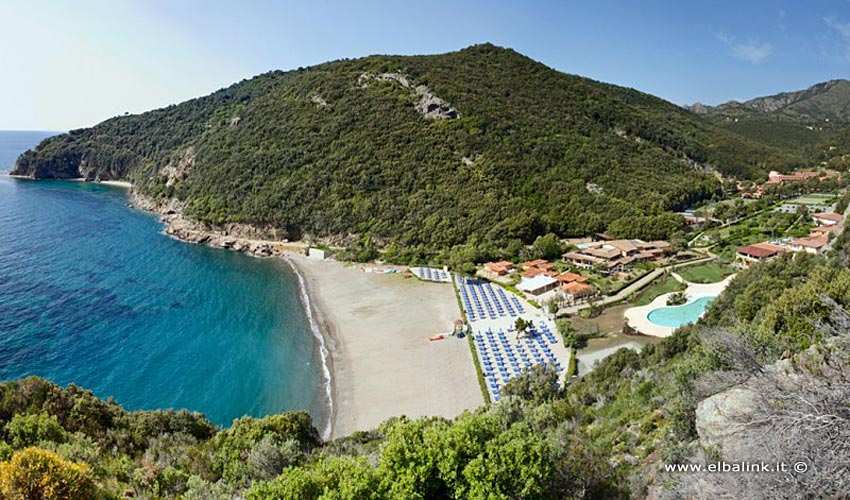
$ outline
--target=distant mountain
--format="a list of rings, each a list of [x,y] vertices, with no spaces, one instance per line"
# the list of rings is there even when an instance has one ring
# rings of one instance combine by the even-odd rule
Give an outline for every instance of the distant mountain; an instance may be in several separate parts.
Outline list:
[[[719,186],[711,171],[751,178],[777,166],[798,164],[796,157],[718,127],[671,103],[637,91],[555,71],[512,50],[485,44],[446,54],[427,56],[378,56],[336,61],[287,72],[272,72],[236,84],[208,96],[139,115],[116,117],[93,127],[50,138],[18,159],[15,173],[41,178],[131,179],[150,198],[178,200],[188,216],[208,224],[243,223],[263,227],[290,238],[311,237],[342,241],[366,232],[379,241],[422,250],[422,255],[462,243],[503,248],[529,242],[540,234],[581,235],[605,229],[614,220],[642,215],[652,217],[713,194]],[[637,224],[619,224],[641,234]]]
[[[850,80],[838,79],[813,85],[807,89],[751,99],[744,102],[731,101],[712,107],[698,102],[686,108],[707,118],[720,126],[754,140],[769,144],[787,151],[808,151],[814,146],[834,133],[841,125],[850,124]]]
[[[850,81],[843,79],[837,79],[814,85],[804,90],[780,93],[772,96],[759,97],[743,102],[731,101],[714,107],[696,103],[688,108],[698,114],[717,115],[734,118],[743,116],[770,115],[783,119],[794,121],[821,122],[850,122]]]

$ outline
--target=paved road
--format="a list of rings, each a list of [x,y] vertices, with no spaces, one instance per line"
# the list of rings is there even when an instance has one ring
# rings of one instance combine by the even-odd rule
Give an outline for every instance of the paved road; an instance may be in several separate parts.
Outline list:
[[[675,264],[655,269],[633,283],[625,287],[616,294],[611,296],[607,296],[597,302],[597,305],[605,305],[625,299],[632,294],[650,283],[668,270],[679,268],[713,260],[715,256],[711,255],[706,257],[682,263]],[[558,312],[558,316],[570,315],[576,313],[580,310],[589,307],[586,303],[561,309]]]

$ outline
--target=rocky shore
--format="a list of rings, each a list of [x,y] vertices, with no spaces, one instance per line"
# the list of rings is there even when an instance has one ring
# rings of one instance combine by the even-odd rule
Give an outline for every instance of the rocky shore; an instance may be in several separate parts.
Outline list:
[[[211,227],[200,222],[191,220],[183,215],[185,204],[175,199],[164,201],[156,201],[146,196],[133,187],[130,192],[131,202],[136,208],[159,215],[160,219],[165,225],[165,234],[185,242],[198,244],[245,253],[258,257],[273,257],[288,253],[305,254],[309,244],[302,242],[293,242],[275,239],[274,229],[263,230],[246,224],[229,224],[219,227]]]

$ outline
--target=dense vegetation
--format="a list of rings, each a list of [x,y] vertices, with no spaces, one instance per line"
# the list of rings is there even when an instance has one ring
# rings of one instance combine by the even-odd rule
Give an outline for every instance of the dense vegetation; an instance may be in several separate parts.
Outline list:
[[[638,236],[632,217],[645,222],[646,237],[669,236],[670,224],[661,214],[718,193],[719,185],[714,176],[700,172],[707,166],[740,177],[757,177],[769,169],[799,165],[794,156],[712,125],[673,104],[643,93],[558,72],[512,51],[486,44],[443,55],[406,57],[382,56],[336,61],[298,70],[261,75],[205,97],[136,116],[119,116],[92,127],[52,138],[20,157],[16,173],[44,177],[128,178],[151,197],[183,199],[189,216],[213,225],[237,221],[275,230],[278,237],[312,237],[350,245],[353,235],[365,235],[379,247],[395,242],[395,258],[411,261],[431,258],[438,251],[473,242],[505,255],[549,232],[562,236],[587,235],[610,227],[620,236]],[[454,119],[428,119],[417,111],[416,85],[425,85],[460,114]],[[411,89],[391,80],[361,78],[361,74],[384,75],[390,72],[407,75]]]
[[[794,154],[799,154],[811,160],[814,151],[815,157],[820,149],[818,145],[831,137],[844,125],[850,124],[850,80],[833,80],[814,85],[808,89],[755,98],[744,102],[732,101],[715,107],[697,106],[692,108],[719,126],[756,141],[761,142]]]

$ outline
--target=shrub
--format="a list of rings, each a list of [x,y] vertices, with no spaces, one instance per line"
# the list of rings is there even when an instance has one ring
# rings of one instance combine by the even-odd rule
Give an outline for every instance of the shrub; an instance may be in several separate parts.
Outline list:
[[[97,497],[97,491],[86,467],[63,460],[56,454],[35,448],[28,448],[14,454],[10,461],[0,464],[0,498],[7,500],[92,500]]]

